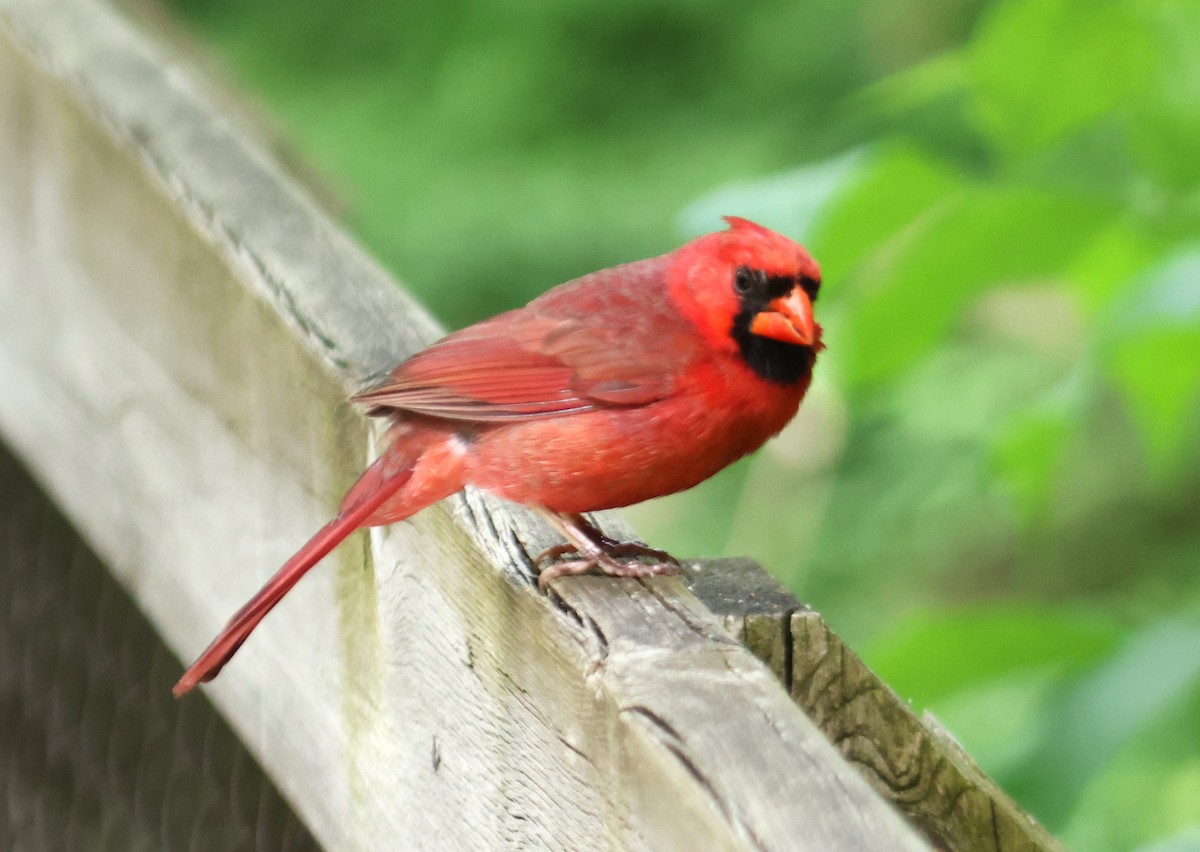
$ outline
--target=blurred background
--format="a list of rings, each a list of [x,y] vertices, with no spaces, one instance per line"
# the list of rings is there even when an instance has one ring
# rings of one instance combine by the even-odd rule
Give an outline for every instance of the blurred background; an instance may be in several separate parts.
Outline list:
[[[192,43],[248,96],[316,192],[449,328],[516,306],[552,285],[600,267],[667,251],[689,237],[721,227],[720,214],[745,215],[805,242],[822,263],[826,280],[818,310],[829,347],[799,420],[767,449],[694,491],[628,511],[646,540],[684,556],[751,554],[817,609],[914,707],[934,712],[990,774],[1073,848],[1096,850],[1200,850],[1200,3],[1189,0],[772,0],[736,5],[699,0],[580,0],[572,4],[291,0],[163,0],[150,15],[155,25]]]

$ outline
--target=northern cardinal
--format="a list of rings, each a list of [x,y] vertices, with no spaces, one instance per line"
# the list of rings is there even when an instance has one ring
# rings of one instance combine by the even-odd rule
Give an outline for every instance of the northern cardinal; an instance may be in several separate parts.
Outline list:
[[[385,448],[346,495],[338,515],[301,548],[234,617],[174,687],[176,697],[215,677],[255,627],[301,577],[356,528],[400,521],[469,484],[539,511],[569,542],[543,554],[538,563],[574,552],[576,558],[551,562],[538,576],[542,590],[555,577],[592,571],[619,577],[643,577],[678,570],[678,562],[644,545],[608,540],[581,513],[627,505],[687,489],[761,446],[792,419],[809,385],[817,353],[823,348],[812,306],[820,289],[820,268],[802,246],[746,219],[726,217],[729,229],[700,237],[668,254],[595,272],[554,288],[525,306],[455,332],[398,365],[381,385],[351,397],[372,415],[390,419]]]

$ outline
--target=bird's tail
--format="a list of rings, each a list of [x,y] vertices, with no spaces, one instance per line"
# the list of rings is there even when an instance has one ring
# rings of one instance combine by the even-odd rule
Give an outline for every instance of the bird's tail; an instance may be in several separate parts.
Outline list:
[[[309,540],[230,620],[222,631],[184,674],[173,689],[173,695],[180,697],[199,684],[214,678],[265,616],[305,574],[351,533],[360,527],[374,523],[378,512],[412,479],[419,453],[414,453],[400,441],[394,441],[364,473],[348,493],[337,515]]]

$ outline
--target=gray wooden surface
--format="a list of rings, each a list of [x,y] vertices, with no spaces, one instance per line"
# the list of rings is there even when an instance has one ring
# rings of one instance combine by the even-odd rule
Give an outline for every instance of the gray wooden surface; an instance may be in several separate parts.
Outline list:
[[[342,400],[348,390],[436,335],[436,326],[232,126],[163,51],[95,0],[0,0],[0,430],[182,658],[194,656],[249,593],[326,518],[371,452],[368,427]],[[642,583],[586,578],[559,583],[549,599],[530,584],[528,556],[550,541],[549,532],[527,514],[470,493],[404,523],[354,538],[300,585],[250,640],[208,693],[328,848],[924,849],[927,845],[821,735],[765,666],[730,636],[677,578]]]

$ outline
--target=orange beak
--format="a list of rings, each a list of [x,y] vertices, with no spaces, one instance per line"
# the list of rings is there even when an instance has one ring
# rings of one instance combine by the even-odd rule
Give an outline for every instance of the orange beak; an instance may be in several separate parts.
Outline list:
[[[797,345],[812,346],[815,341],[815,334],[812,304],[807,294],[801,287],[797,286],[786,296],[771,301],[766,309],[757,314],[751,322],[749,329],[753,334]]]

